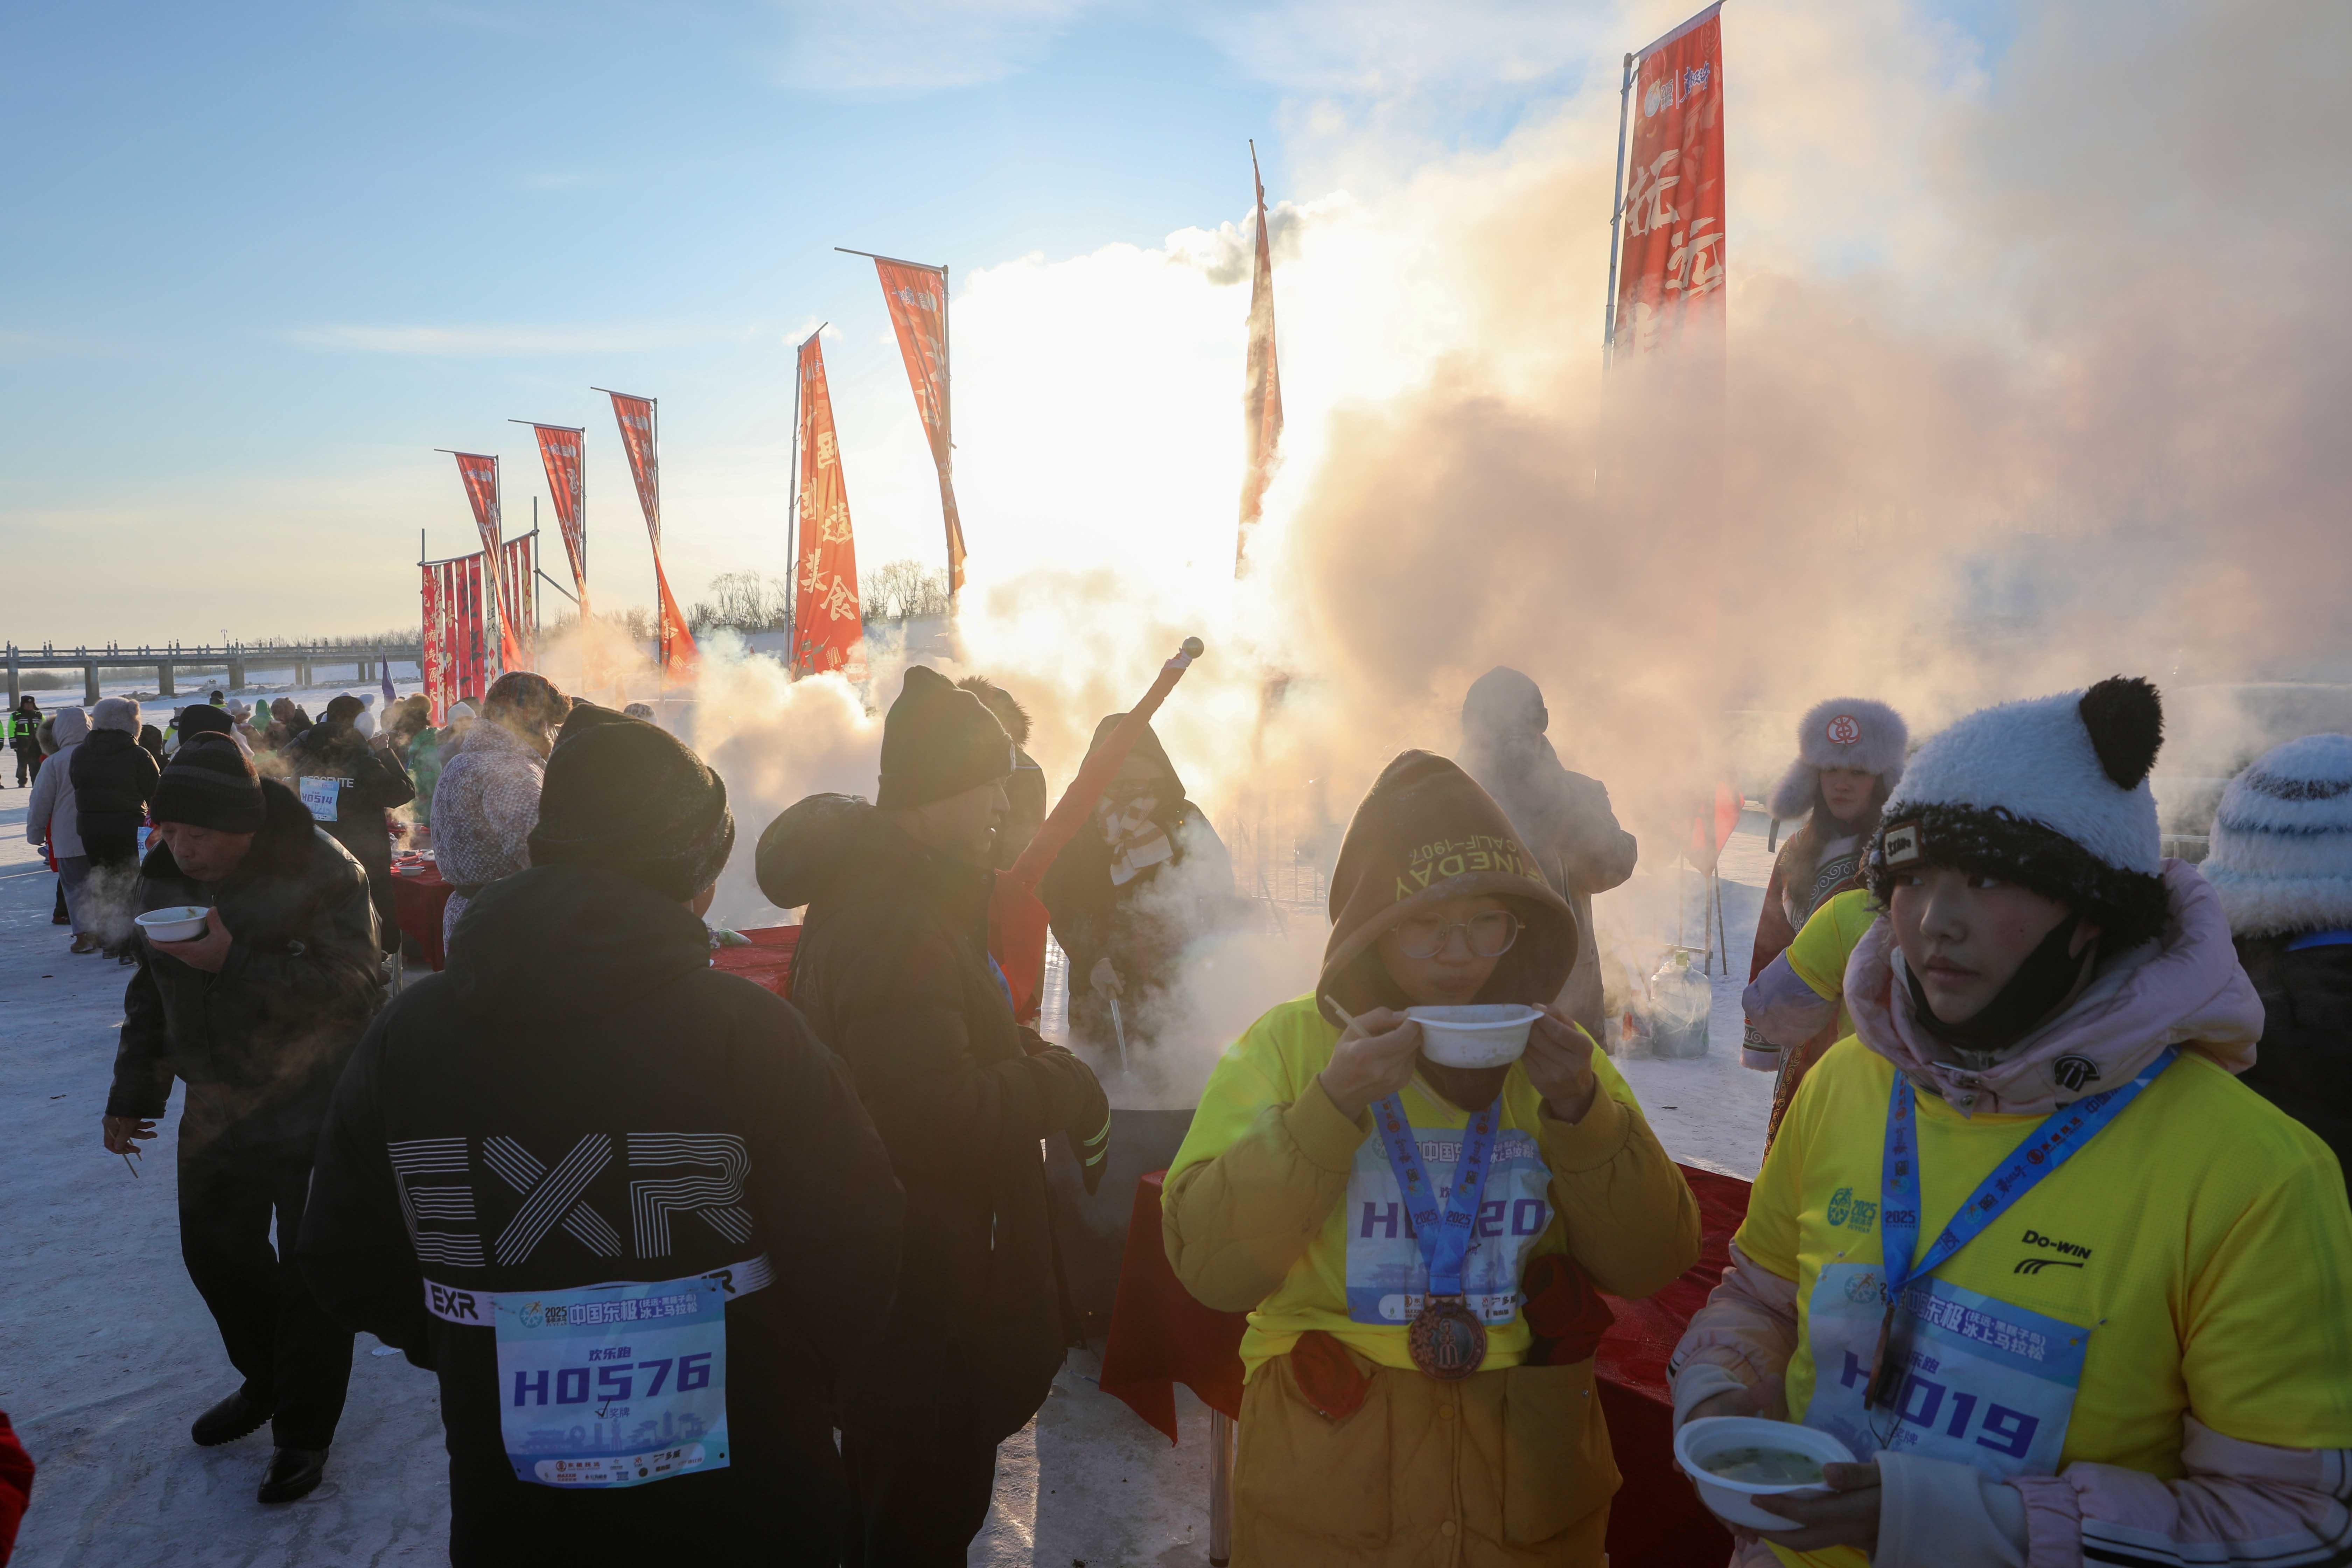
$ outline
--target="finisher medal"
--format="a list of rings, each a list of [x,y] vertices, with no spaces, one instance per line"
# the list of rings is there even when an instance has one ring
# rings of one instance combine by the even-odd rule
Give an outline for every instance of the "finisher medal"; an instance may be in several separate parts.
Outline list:
[[[1407,1346],[1416,1368],[1441,1382],[1470,1377],[1482,1366],[1487,1345],[1486,1327],[1466,1304],[1464,1294],[1464,1266],[1487,1178],[1499,1111],[1499,1100],[1474,1116],[1465,1131],[1444,1211],[1421,1158],[1418,1143],[1399,1097],[1391,1094],[1375,1106],[1375,1121],[1428,1273],[1423,1305],[1409,1325]]]

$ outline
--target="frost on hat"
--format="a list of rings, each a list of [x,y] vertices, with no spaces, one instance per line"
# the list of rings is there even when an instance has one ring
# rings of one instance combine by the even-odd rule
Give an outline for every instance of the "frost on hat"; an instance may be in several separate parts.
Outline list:
[[[2210,856],[2200,868],[2221,899],[2234,934],[2251,936],[2352,928],[2352,736],[2324,732],[2288,742],[2266,753],[2227,785],[2213,824]]]
[[[1969,715],[1927,741],[1911,759],[1883,814],[1884,827],[1872,851],[1867,875],[1874,897],[1886,898],[1895,871],[1906,865],[1954,865],[2009,879],[2089,914],[2122,941],[2144,941],[2158,933],[2165,915],[2158,818],[2148,776],[2162,742],[2161,697],[2145,679],[2115,677],[2082,691],[2001,704]]]
[[[1853,768],[1872,773],[1891,788],[1903,773],[1908,739],[1906,727],[1899,713],[1885,703],[1859,698],[1836,698],[1817,704],[1801,719],[1797,731],[1799,755],[1776,786],[1768,804],[1770,815],[1782,820],[1799,819],[1813,809],[1819,773],[1831,768]]]

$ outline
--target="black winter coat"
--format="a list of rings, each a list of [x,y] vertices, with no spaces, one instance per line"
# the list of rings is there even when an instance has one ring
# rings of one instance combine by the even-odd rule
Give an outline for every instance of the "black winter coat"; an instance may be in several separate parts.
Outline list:
[[[1107,1127],[1108,1101],[1086,1064],[1018,1025],[987,954],[986,913],[996,874],[933,853],[888,825],[866,803],[837,797],[839,809],[778,842],[773,828],[762,845],[761,881],[809,907],[793,968],[793,997],[847,1064],[907,1190],[904,1265],[885,1355],[858,1373],[858,1396],[870,1413],[904,1400],[953,1407],[961,1422],[1000,1439],[1018,1430],[1041,1405],[1065,1353],[1041,1140],[1067,1132],[1092,1138]],[[772,879],[772,858],[786,863]]]
[[[832,1434],[835,1373],[886,1321],[898,1267],[901,1197],[880,1144],[842,1067],[792,1006],[751,982],[710,970],[706,928],[685,906],[609,870],[564,866],[533,868],[491,885],[467,910],[447,970],[408,987],[371,1028],[339,1087],[320,1148],[298,1260],[329,1313],[395,1346],[438,1374],[452,1486],[452,1556],[457,1562],[573,1561],[639,1545],[670,1559],[708,1557],[832,1564],[838,1555],[842,1486]],[[764,1259],[774,1282],[746,1285],[725,1307],[729,1466],[620,1489],[566,1491],[518,1479],[503,1448],[496,1334],[425,1311],[427,1280],[457,1298],[728,1273],[726,1283],[761,1278]],[[561,1216],[541,1189],[568,1173]]]
[[[364,874],[346,851],[314,825],[307,810],[283,785],[264,779],[265,824],[238,868],[216,885],[200,884],[182,874],[168,846],[158,844],[142,865],[139,910],[213,904],[233,939],[226,965],[217,974],[197,970],[140,942],[138,967],[127,989],[108,1114],[152,1118],[164,1113],[173,1078],[253,1090],[257,1107],[322,1100],[383,999],[385,983]]]
[[[160,779],[160,770],[152,755],[138,744],[135,735],[115,730],[93,730],[75,750],[68,769],[83,834],[136,834]]]
[[[2239,940],[2240,958],[2264,1006],[2265,1023],[2254,1066],[2242,1075],[2242,1080],[2328,1143],[2347,1173],[2347,1191],[2352,1193],[2352,945],[2325,945],[2287,952],[2288,936]]]
[[[415,800],[417,792],[404,766],[390,747],[374,747],[348,723],[321,721],[302,731],[278,759],[299,790],[301,779],[340,779],[335,820],[320,825],[354,855],[366,870],[383,935],[393,937],[392,850],[383,812]]]

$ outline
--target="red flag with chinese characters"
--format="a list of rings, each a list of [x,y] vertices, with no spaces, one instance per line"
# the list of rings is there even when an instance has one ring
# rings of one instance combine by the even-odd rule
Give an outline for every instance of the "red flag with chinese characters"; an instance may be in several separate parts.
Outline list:
[[[535,431],[583,620],[589,615],[585,574],[584,505],[584,432],[574,428],[533,425]]]
[[[499,548],[502,525],[500,512],[499,459],[493,456],[456,452],[455,457],[482,539],[492,593],[500,611],[505,607],[506,594],[501,584]],[[505,616],[499,614],[498,652],[499,671],[522,667],[520,653]]]
[[[503,637],[517,656],[509,661],[509,668],[531,668],[536,663],[537,603],[532,588],[535,567],[535,534],[527,534],[502,546],[500,620]]]
[[[1270,252],[1263,187],[1253,147],[1253,174],[1255,192],[1257,233],[1249,325],[1244,397],[1245,465],[1236,554],[1236,578],[1245,574],[1250,532],[1261,515],[1263,496],[1275,470],[1283,417],[1276,356]]]
[[[935,461],[942,501],[950,595],[960,592],[965,581],[965,546],[951,479],[952,447],[948,382],[949,362],[946,269],[876,258],[877,268],[901,353]]]
[[[649,533],[657,586],[657,658],[667,679],[691,679],[698,664],[698,649],[670,590],[661,561],[656,410],[652,399],[609,392]]]
[[[451,562],[454,595],[453,637],[456,648],[456,679],[457,699],[479,700],[488,683],[482,574],[483,554],[478,553]]]
[[[800,532],[794,573],[793,665],[802,675],[840,671],[855,681],[866,679],[861,610],[854,540],[843,471],[818,335],[813,334],[800,346],[798,356],[800,427],[797,434]]]
[[[1630,144],[1613,349],[1617,359],[1676,343],[1702,328],[1719,332],[1724,320],[1725,242],[1724,124],[1719,5],[1710,6],[1659,42],[1643,57],[1632,92]]]
[[[445,595],[446,564],[436,563],[422,566],[421,675],[431,722],[436,726],[446,723],[448,704],[454,700],[454,674]]]

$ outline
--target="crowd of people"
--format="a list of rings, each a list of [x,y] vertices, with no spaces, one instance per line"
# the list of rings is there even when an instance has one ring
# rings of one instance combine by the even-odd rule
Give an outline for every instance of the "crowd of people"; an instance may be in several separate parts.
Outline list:
[[[811,1564],[960,1563],[990,1509],[999,1446],[1036,1414],[1066,1352],[1045,1149],[1099,1176],[1110,1106],[1087,1062],[1020,1020],[989,938],[993,884],[1046,816],[1024,710],[1002,686],[912,667],[887,714],[874,797],[813,795],[768,824],[752,850],[761,889],[803,917],[786,999],[712,968],[705,912],[738,837],[724,780],[666,729],[510,673],[443,730],[409,704],[256,713],[184,710],[156,767],[130,711],[58,712],[44,840],[75,897],[133,859],[136,910],[205,906],[205,931],[183,942],[137,937],[103,1143],[132,1153],[185,1082],[177,1151],[184,1254],[242,1384],[195,1419],[200,1445],[272,1428],[261,1501],[299,1499],[322,1479],[360,1330],[436,1375],[448,1450],[453,1563],[559,1562],[598,1548],[726,1549]],[[1784,823],[1746,995],[1748,1063],[1776,1075],[1764,1162],[1717,1285],[1674,1352],[1674,1419],[1799,1423],[1844,1447],[1812,1487],[1766,1500],[1786,1529],[1735,1531],[1738,1564],[2321,1563],[2352,1559],[2352,1220],[2341,1160],[2352,1140],[2352,736],[2308,736],[2268,753],[2228,786],[2202,868],[2164,857],[2149,777],[2163,739],[2160,694],[2120,679],[1973,713],[1915,747],[1892,707],[1840,698],[1808,711],[1769,812]],[[1639,852],[1600,784],[1561,765],[1536,683],[1497,668],[1466,694],[1459,756],[1401,752],[1358,805],[1331,863],[1328,936],[1313,991],[1270,1005],[1217,1061],[1164,1184],[1162,1242],[1177,1279],[1208,1307],[1246,1314],[1232,1561],[1237,1564],[1601,1565],[1620,1473],[1594,1383],[1609,1300],[1654,1294],[1700,1259],[1700,1207],[1605,1050],[1591,899],[1631,876]],[[1239,916],[1224,845],[1147,730],[1040,887],[1070,963],[1074,1033],[1149,1040],[1191,937]],[[446,970],[386,994],[389,809],[428,826],[453,882]],[[1467,1061],[1437,1047],[1418,1010],[1498,1004],[1533,1016],[1522,1055]]]

